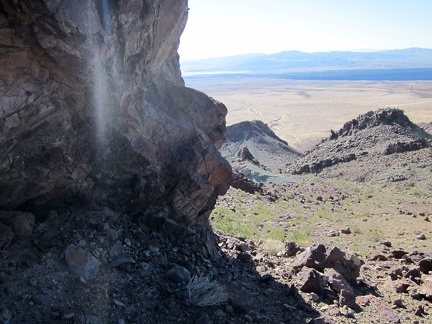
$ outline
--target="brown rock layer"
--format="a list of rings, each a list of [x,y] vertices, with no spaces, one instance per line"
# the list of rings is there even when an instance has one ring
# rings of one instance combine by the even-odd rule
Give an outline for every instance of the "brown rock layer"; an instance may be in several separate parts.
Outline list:
[[[102,0],[69,2],[50,0],[1,0],[0,5],[0,147],[0,209],[32,209],[36,207],[49,209],[59,204],[94,202],[144,216],[144,222],[156,217],[158,225],[163,225],[167,219],[181,225],[205,224],[217,196],[225,192],[231,175],[230,166],[217,151],[225,136],[225,106],[202,93],[185,87],[180,72],[177,51],[180,36],[186,23],[188,9],[186,0]]]

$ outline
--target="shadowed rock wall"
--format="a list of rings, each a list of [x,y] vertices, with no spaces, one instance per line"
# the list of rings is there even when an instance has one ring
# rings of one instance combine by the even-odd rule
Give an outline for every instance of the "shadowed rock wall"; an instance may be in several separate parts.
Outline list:
[[[217,150],[224,140],[226,107],[200,92],[185,87],[181,76],[177,51],[180,36],[186,23],[188,10],[186,0],[83,0],[71,1],[49,0],[0,0],[0,209],[49,209],[62,204],[94,202],[141,216],[144,222],[163,227],[167,222],[185,225],[206,224],[217,195],[226,193],[231,173],[230,167]]]

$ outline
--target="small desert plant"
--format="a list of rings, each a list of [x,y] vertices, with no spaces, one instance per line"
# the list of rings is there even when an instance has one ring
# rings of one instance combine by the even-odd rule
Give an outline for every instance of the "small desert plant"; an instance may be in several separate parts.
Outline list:
[[[201,276],[193,276],[186,288],[189,300],[191,304],[196,305],[201,307],[210,306],[214,306],[222,304],[228,301],[228,294],[224,286],[220,284],[216,281],[210,281],[207,277]]]
[[[384,235],[384,233],[380,228],[376,227],[369,230],[370,231],[369,233],[370,239],[371,239],[376,242],[377,242],[383,239]]]
[[[260,244],[260,249],[261,249],[271,255],[277,255],[277,253],[283,251],[284,249],[285,244],[281,241],[279,240],[269,239],[265,239],[261,245]]]

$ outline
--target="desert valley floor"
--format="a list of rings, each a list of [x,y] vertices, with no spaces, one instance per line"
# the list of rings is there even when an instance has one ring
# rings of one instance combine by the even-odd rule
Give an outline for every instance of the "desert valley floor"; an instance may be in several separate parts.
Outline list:
[[[331,129],[335,130],[341,128],[345,122],[371,110],[390,107],[403,109],[413,123],[427,123],[432,121],[432,81],[314,81],[292,80],[262,77],[219,77],[193,77],[185,78],[186,85],[204,92],[225,104],[228,108],[227,125],[246,120],[261,120],[269,125],[280,138],[287,141],[290,146],[302,152],[311,149],[321,138],[328,137]]]

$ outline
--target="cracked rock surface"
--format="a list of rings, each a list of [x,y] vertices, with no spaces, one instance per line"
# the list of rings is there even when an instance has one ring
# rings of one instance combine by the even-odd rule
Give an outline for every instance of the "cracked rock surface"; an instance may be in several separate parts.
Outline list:
[[[0,1],[0,173],[0,209],[13,210],[51,210],[59,206],[92,202],[139,216],[142,222],[160,227],[206,225],[217,195],[225,194],[231,174],[230,166],[217,151],[224,140],[226,107],[202,93],[185,87],[181,76],[177,51],[179,40],[187,19],[187,0],[169,0],[119,1],[101,0],[72,2],[44,0]]]

